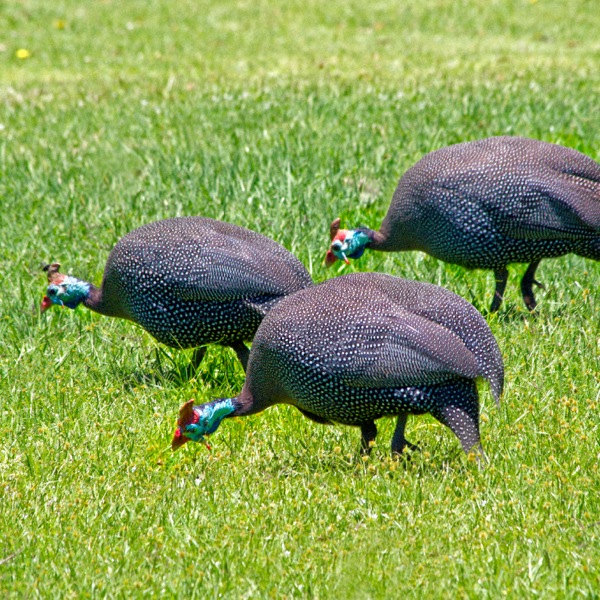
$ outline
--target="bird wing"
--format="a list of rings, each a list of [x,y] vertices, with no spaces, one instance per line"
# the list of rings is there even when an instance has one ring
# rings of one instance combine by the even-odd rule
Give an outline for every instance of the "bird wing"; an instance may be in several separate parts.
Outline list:
[[[478,310],[471,304],[447,289],[428,283],[405,280],[379,273],[357,274],[352,276],[358,286],[366,287],[368,280],[368,288],[373,294],[380,293],[386,298],[384,313],[391,303],[397,305],[410,312],[449,330],[461,339],[465,347],[472,352],[479,367],[480,374],[489,381],[492,393],[497,403],[502,393],[504,382],[504,368],[502,356],[497,342],[488,325]]]
[[[353,387],[399,387],[437,383],[456,377],[474,378],[481,374],[476,358],[457,335],[445,327],[421,316],[399,309],[392,314],[374,316],[367,324],[360,321],[344,329],[336,344],[329,347],[330,352],[323,366],[328,373],[339,378],[347,385]]]
[[[277,259],[269,262],[268,257],[260,256],[242,245],[231,248],[219,247],[201,248],[199,253],[195,254],[194,264],[189,267],[185,278],[178,277],[174,273],[171,288],[174,294],[182,300],[199,301],[229,301],[243,299],[255,300],[260,303],[261,299],[281,296],[304,286],[300,284],[306,278],[308,283],[309,276],[301,273],[300,263],[296,266]]]
[[[495,224],[500,232],[515,239],[555,239],[576,240],[600,234],[600,182],[576,174],[552,171],[548,174],[535,175],[528,179],[526,186],[514,191],[519,195],[520,201],[516,203],[508,202],[502,207]],[[496,220],[492,214],[492,221]]]

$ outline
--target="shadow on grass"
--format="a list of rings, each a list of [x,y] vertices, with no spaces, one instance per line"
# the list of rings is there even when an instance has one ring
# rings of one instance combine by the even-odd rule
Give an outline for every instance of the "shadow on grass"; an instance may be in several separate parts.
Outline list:
[[[145,362],[148,366],[148,370],[127,370],[122,366],[114,365],[113,372],[115,377],[119,379],[128,391],[143,385],[162,388],[178,388],[196,380],[201,382],[206,388],[221,388],[225,386],[238,387],[240,375],[243,381],[243,370],[234,356],[229,356],[230,351],[225,348],[218,348],[221,356],[207,355],[198,366],[194,365],[191,352],[174,350],[170,352],[162,347],[156,347],[148,356]]]
[[[532,324],[548,322],[567,317],[573,312],[567,304],[557,304],[551,307],[549,304],[539,305],[534,311],[530,311],[516,304],[510,304],[503,305],[497,313],[491,313],[487,310],[482,311],[483,316],[489,321],[494,319],[501,324],[512,324],[520,321]]]
[[[312,447],[305,439],[300,438],[288,439],[281,442],[278,448],[269,440],[264,440],[265,452],[265,463],[260,470],[265,478],[291,478],[301,476],[320,474],[329,476],[336,473],[343,476],[361,479],[383,476],[390,479],[406,476],[410,477],[445,478],[451,473],[459,476],[471,470],[473,466],[459,447],[449,449],[423,448],[416,450],[408,450],[399,456],[381,448],[372,452],[368,457],[362,455],[358,441],[353,451],[342,452],[338,449]]]

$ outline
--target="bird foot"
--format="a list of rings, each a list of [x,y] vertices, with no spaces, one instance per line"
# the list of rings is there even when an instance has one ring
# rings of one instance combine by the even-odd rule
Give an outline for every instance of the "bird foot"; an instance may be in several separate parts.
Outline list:
[[[489,313],[494,313],[498,311],[503,301],[503,294],[501,294],[497,291],[495,291],[492,303],[489,310]]]
[[[421,448],[417,445],[411,443],[406,441],[402,445],[392,448],[392,456],[404,456],[410,459],[410,455],[404,450],[408,450],[411,452],[420,452]]]
[[[525,304],[527,308],[530,312],[534,312],[536,308],[537,304],[537,303],[535,299],[532,294],[531,296],[524,296],[523,299]]]

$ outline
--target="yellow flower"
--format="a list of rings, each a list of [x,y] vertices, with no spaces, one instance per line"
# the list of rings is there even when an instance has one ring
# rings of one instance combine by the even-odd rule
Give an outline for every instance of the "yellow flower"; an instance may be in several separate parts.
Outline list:
[[[54,21],[54,26],[56,29],[61,30],[65,29],[66,25],[66,21],[62,20],[63,19],[59,19]]]
[[[30,51],[26,49],[22,48],[21,48],[16,51],[16,57],[20,59],[26,59],[30,57],[31,55]]]

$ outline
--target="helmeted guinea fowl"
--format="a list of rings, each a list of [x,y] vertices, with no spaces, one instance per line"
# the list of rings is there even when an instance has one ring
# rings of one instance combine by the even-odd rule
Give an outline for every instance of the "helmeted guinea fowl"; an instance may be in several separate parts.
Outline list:
[[[495,137],[450,146],[426,155],[403,175],[379,231],[362,228],[342,231],[339,218],[330,227],[331,245],[326,257],[326,264],[360,257],[366,248],[384,251],[420,250],[446,262],[458,264],[468,268],[490,269],[495,272],[496,286],[491,312],[500,308],[508,276],[507,265],[511,263],[530,263],[520,283],[525,304],[532,311],[536,305],[532,284],[542,285],[534,279],[540,260],[572,253],[600,261],[600,164],[578,151],[542,141],[517,137]]]
[[[451,292],[437,286],[375,273],[356,273],[329,280],[286,297],[265,317],[254,338],[245,383],[240,395],[193,407],[191,401],[182,406],[172,445],[174,450],[188,440],[199,441],[216,430],[223,418],[257,413],[276,403],[292,404],[308,417],[319,423],[338,423],[361,427],[363,451],[368,452],[377,432],[375,420],[381,417],[398,415],[391,451],[399,454],[408,443],[403,435],[408,414],[429,413],[455,433],[466,452],[480,448],[478,395],[475,379],[481,376],[489,381],[493,396],[498,401],[503,389],[503,361],[496,341],[481,314],[468,302]]]
[[[243,340],[251,340],[265,314],[284,296],[312,284],[311,276],[296,257],[273,240],[250,230],[231,224],[203,217],[180,217],[153,222],[130,232],[117,243],[108,257],[101,287],[58,272],[59,265],[55,263],[46,267],[49,284],[41,306],[42,311],[54,304],[75,308],[80,303],[101,314],[128,319],[137,323],[159,341],[169,346],[179,348],[195,348],[194,365],[199,364],[205,351],[204,345],[214,343],[233,347],[245,370],[249,352]]]

